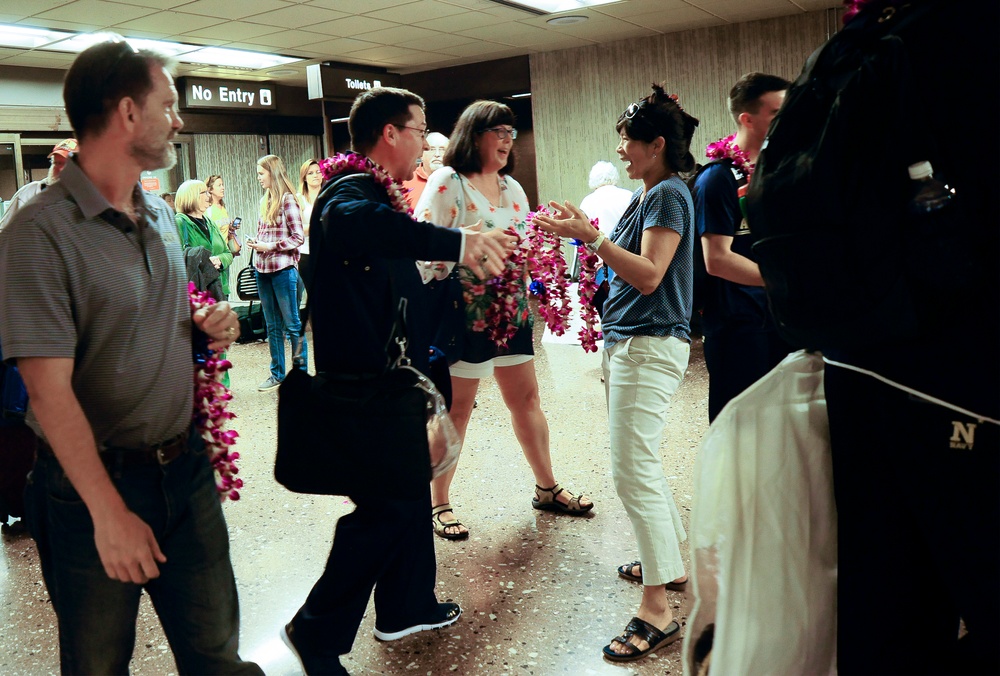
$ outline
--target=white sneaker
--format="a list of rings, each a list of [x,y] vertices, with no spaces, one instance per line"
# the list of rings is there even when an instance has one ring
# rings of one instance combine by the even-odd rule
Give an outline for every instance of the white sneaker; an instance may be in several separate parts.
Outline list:
[[[439,603],[437,617],[424,624],[418,624],[393,632],[382,631],[376,626],[374,633],[375,638],[381,641],[393,641],[418,632],[448,626],[454,623],[460,618],[462,611],[459,605],[454,603]]]

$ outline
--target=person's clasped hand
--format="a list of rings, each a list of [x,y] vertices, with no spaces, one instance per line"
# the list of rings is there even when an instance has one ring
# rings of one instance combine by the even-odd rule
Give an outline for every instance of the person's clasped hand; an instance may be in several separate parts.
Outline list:
[[[196,311],[193,316],[193,320],[196,326],[208,336],[209,340],[208,349],[218,351],[228,348],[240,335],[239,322],[238,317],[231,307],[228,302],[223,301]]]
[[[470,232],[466,228],[465,256],[461,262],[471,269],[486,276],[497,276],[503,269],[503,262],[517,244],[517,238],[502,231],[492,231],[491,233]],[[495,235],[496,232],[500,232],[500,235]]]

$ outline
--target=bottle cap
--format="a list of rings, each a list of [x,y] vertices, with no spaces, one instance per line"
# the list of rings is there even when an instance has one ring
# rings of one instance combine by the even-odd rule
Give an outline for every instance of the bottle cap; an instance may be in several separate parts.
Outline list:
[[[933,175],[933,169],[931,164],[928,160],[909,165],[908,170],[909,175],[912,180],[918,180],[930,177]]]

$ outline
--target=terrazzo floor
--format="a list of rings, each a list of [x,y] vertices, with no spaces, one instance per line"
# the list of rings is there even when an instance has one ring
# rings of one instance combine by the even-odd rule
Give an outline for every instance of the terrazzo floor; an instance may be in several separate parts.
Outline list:
[[[638,558],[631,529],[611,480],[604,390],[600,378],[600,357],[536,330],[536,365],[543,407],[549,421],[556,478],[569,489],[588,492],[597,505],[588,517],[563,516],[531,509],[533,478],[517,444],[495,381],[483,380],[451,495],[458,516],[471,530],[471,538],[459,543],[436,538],[439,599],[459,602],[465,613],[455,625],[444,630],[425,632],[391,643],[378,643],[372,636],[374,618],[370,605],[351,653],[341,660],[351,674],[547,675],[552,674],[681,674],[681,640],[640,662],[620,666],[603,660],[600,648],[619,633],[638,608],[642,587],[617,578],[616,566]],[[244,488],[241,501],[225,503],[241,605],[241,655],[275,676],[300,674],[299,664],[278,637],[279,630],[296,612],[325,564],[336,520],[352,508],[345,498],[301,496],[287,492],[273,480],[277,393],[259,393],[255,386],[267,376],[267,343],[236,345],[230,352],[234,398]],[[58,674],[56,623],[43,582],[33,541],[25,534],[4,534],[0,559],[0,674]],[[700,340],[694,341],[689,371],[673,402],[661,449],[664,468],[686,528],[689,522],[694,466],[698,445],[707,428],[707,380]],[[143,598],[131,671],[139,676],[177,673],[174,662],[148,597]],[[691,610],[692,599],[684,593],[668,592],[682,628]]]

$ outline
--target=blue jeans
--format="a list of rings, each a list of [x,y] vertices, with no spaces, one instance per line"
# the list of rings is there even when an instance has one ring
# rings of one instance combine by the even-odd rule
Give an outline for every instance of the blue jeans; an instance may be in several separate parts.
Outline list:
[[[270,370],[272,377],[279,381],[285,378],[285,355],[284,342],[286,331],[292,348],[293,367],[307,370],[307,345],[300,319],[297,289],[300,283],[298,272],[294,266],[272,273],[256,272],[259,293],[266,323],[271,360]]]
[[[263,674],[257,664],[241,661],[238,654],[239,614],[237,592],[229,554],[229,539],[210,464],[204,454],[187,452],[165,466],[154,465],[111,471],[112,480],[128,507],[150,526],[168,562],[159,565],[160,576],[144,585],[157,612],[181,674]],[[106,575],[96,549],[93,524],[87,508],[54,457],[39,454],[26,491],[28,527],[37,543],[44,578],[58,619],[61,671],[65,674],[122,674],[127,672],[135,642],[137,613],[143,586],[113,580]]]

